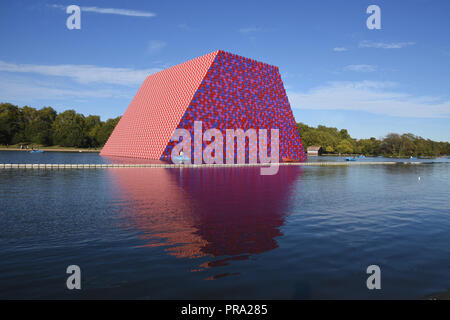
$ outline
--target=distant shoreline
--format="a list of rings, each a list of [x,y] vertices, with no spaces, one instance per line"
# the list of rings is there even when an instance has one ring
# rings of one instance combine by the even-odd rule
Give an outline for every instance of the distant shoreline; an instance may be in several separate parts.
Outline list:
[[[98,150],[93,149],[81,148],[64,148],[40,147],[37,149],[42,150],[48,152],[68,152],[77,153],[81,152],[94,153],[100,153],[102,149],[96,149]],[[0,147],[0,151],[23,151],[28,152],[32,150],[31,148],[27,149],[22,149],[14,147],[10,147],[8,148],[4,147]]]
[[[78,153],[100,153],[101,149],[76,148],[72,147],[40,147],[36,149],[42,150],[48,152],[57,152]],[[329,157],[340,157],[359,156],[359,154],[323,154],[320,156],[307,156],[312,158]],[[5,146],[0,147],[0,151],[21,151],[28,152],[32,150],[31,148],[27,149],[22,149],[15,147],[10,147],[6,148]],[[385,158],[394,158],[407,159],[410,157],[390,156],[382,156]],[[430,159],[444,157],[448,157],[448,155],[442,155],[438,157],[423,157],[423,159]],[[374,156],[366,156],[369,157],[376,157]]]

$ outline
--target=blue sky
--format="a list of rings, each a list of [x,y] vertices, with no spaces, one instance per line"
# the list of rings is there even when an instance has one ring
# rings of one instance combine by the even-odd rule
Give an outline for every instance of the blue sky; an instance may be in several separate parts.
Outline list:
[[[121,115],[124,111],[147,75],[196,57],[220,49],[279,66],[280,70],[296,120],[314,126],[320,124],[348,129],[351,135],[358,138],[381,137],[390,132],[409,132],[435,140],[450,141],[450,18],[450,2],[445,0],[371,1],[190,1],[7,1],[0,2],[0,38],[2,45],[0,52],[0,101],[39,108],[49,105],[60,111],[71,108],[85,114],[98,114],[104,119]],[[81,7],[81,30],[67,30],[65,6],[75,4]],[[366,7],[376,3],[381,9],[381,30],[369,30],[366,26]]]

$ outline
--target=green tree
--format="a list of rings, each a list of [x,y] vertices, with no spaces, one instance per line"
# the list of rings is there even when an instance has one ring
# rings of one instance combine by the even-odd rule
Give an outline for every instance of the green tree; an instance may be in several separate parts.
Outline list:
[[[401,139],[400,135],[394,133],[390,133],[384,138],[382,143],[381,146],[381,150],[383,154],[388,155],[392,155],[396,156],[400,155],[400,151],[402,139]]]
[[[416,138],[414,135],[410,134],[403,134],[401,137],[401,141],[400,150],[399,152],[401,156],[412,156],[416,154],[416,147],[415,142]]]
[[[342,140],[347,140],[351,139],[351,138],[347,130],[346,129],[342,129],[339,131],[339,135]]]
[[[121,117],[119,117],[112,119],[108,119],[103,125],[97,128],[96,129],[95,138],[99,145],[99,146],[103,146],[106,142],[114,129],[119,121],[120,121]]]
[[[331,146],[326,146],[325,151],[328,153],[334,153],[334,148]]]
[[[23,107],[21,110],[21,122],[22,128],[21,141],[29,143],[30,142],[42,145],[52,145],[52,138],[53,134],[52,129],[52,125],[56,117],[56,112],[53,108],[49,107],[45,107],[39,110],[33,108],[27,107]]]
[[[18,107],[9,103],[0,103],[0,144],[13,144],[18,140],[21,128],[20,111]]]
[[[60,146],[67,147],[86,147],[88,144],[88,137],[85,131],[85,117],[82,115],[75,112],[75,110],[68,110],[57,115],[53,124],[53,139],[54,143]]]
[[[53,108],[49,107],[44,107],[38,111],[37,117],[37,121],[33,124],[33,128],[34,136],[33,142],[44,145],[53,145],[53,129],[52,127],[57,115],[57,113]]]
[[[99,129],[103,126],[103,122],[100,120],[100,116],[94,115],[90,115],[85,118],[85,127],[84,129],[88,139],[88,145],[91,147],[97,147],[101,144],[97,141],[96,136]]]
[[[37,115],[37,111],[35,108],[27,107],[29,106],[25,106],[20,109],[20,117],[19,115],[20,123],[20,131],[17,136],[17,141],[28,142],[26,143],[34,141],[33,140],[34,134],[32,126],[33,123],[36,122]]]
[[[346,154],[353,153],[353,146],[351,142],[352,141],[346,140],[342,140],[338,145],[336,149],[338,153]]]

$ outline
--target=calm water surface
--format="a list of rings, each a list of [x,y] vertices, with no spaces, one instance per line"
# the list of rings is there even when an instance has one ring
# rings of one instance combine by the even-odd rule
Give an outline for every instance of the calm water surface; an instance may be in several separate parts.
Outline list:
[[[260,176],[258,168],[213,168],[191,169],[115,168],[92,170],[0,170],[0,298],[206,298],[303,299],[326,298],[417,298],[450,290],[450,162],[444,160],[439,163],[419,165],[332,167],[281,167],[276,176]],[[105,163],[118,160],[104,159],[96,154],[78,153],[49,153],[31,155],[24,152],[0,152],[0,163]],[[66,267],[72,264],[79,265],[82,271],[82,290],[75,292],[66,289]],[[366,289],[366,267],[372,264],[380,265],[382,274],[382,289],[376,292]]]

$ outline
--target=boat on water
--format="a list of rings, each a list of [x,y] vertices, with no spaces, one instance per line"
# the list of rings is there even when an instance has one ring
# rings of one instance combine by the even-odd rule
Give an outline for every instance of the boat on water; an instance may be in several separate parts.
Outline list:
[[[353,157],[349,157],[345,158],[345,161],[356,161],[357,159]]]
[[[35,153],[42,153],[45,151],[38,149],[33,149],[35,150],[32,150],[29,152],[34,154]]]

